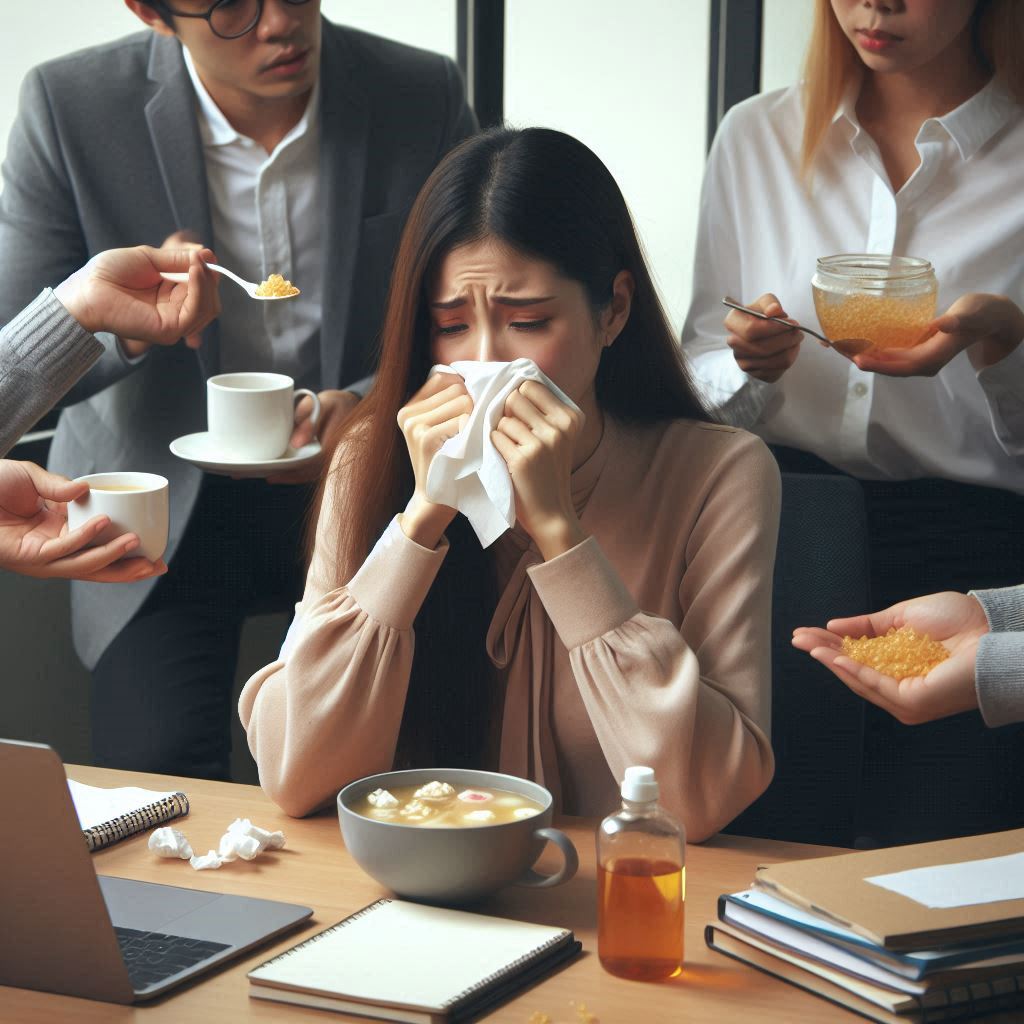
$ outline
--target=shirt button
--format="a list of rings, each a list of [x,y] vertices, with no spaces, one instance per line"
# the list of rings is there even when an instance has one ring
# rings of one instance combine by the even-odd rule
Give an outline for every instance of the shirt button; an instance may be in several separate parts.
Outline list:
[[[862,397],[866,395],[868,391],[868,388],[866,384],[862,382],[858,382],[852,386],[851,390],[853,395],[857,397]]]

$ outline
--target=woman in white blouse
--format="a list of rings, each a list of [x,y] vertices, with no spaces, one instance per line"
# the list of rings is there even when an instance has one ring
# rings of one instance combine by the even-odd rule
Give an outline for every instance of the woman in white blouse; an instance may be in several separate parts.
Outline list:
[[[683,338],[693,371],[710,404],[725,421],[752,429],[773,445],[783,471],[845,472],[864,481],[869,517],[873,603],[882,608],[921,592],[1007,586],[1024,576],[1024,288],[1024,109],[1024,5],[1012,0],[817,0],[804,83],[734,106],[722,123],[709,158],[702,201],[693,301]],[[962,736],[963,722],[953,719],[916,730],[868,721],[865,754],[865,816],[857,828],[867,841],[883,842],[1005,827],[1024,812],[1024,791],[986,808],[976,798],[998,773],[1024,777],[1024,745],[1017,736]],[[735,295],[763,312],[817,327],[810,283],[818,258],[846,251],[922,256],[936,267],[939,315],[928,338],[912,350],[844,356],[786,327],[733,311],[723,320],[722,296]],[[963,788],[928,805],[922,795],[934,752],[967,747],[981,760],[954,770]]]

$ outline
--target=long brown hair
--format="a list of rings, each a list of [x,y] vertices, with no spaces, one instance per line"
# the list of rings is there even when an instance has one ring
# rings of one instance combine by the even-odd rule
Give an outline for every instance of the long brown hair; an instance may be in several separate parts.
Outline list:
[[[816,0],[813,25],[805,61],[802,92],[805,115],[801,155],[801,176],[806,182],[810,178],[819,148],[849,84],[863,67],[855,48],[843,31],[828,0]],[[1024,5],[1020,0],[979,0],[972,16],[971,29],[976,52],[985,67],[1002,82],[1019,103],[1024,104]]]
[[[337,527],[340,579],[350,580],[391,518],[406,505],[415,484],[406,446],[395,420],[400,409],[423,384],[431,366],[431,329],[426,290],[442,258],[459,246],[490,237],[528,257],[544,261],[583,286],[595,313],[608,305],[615,276],[624,269],[630,272],[636,285],[629,318],[614,345],[604,350],[594,386],[601,410],[622,420],[650,422],[681,417],[707,419],[684,368],[681,355],[651,280],[625,200],[608,170],[593,152],[573,137],[550,129],[494,129],[464,141],[440,163],[418,194],[401,238],[388,295],[376,383],[335,438],[335,470],[321,485],[332,489],[333,507],[342,511]],[[399,760],[432,758],[456,765],[478,761],[481,723],[494,716],[496,699],[483,641],[496,598],[490,559],[459,516],[448,531],[450,551],[416,622],[416,652],[399,745]]]

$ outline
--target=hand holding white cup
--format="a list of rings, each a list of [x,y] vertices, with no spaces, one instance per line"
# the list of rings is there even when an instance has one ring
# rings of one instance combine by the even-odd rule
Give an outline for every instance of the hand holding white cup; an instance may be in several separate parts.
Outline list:
[[[134,472],[108,472],[79,477],[76,482],[89,483],[89,492],[67,505],[68,529],[74,530],[98,515],[106,515],[111,522],[93,541],[92,546],[101,545],[128,533],[135,534],[139,540],[139,546],[121,557],[141,557],[153,563],[162,557],[167,545],[169,522],[168,480],[156,474]]]
[[[283,374],[264,372],[244,372],[217,375],[207,380],[208,432],[222,458],[239,462],[255,462],[273,460],[285,456],[294,426],[296,399],[307,395],[313,403],[312,422],[315,427],[320,417],[320,404],[318,396],[308,389],[295,389],[293,378]]]

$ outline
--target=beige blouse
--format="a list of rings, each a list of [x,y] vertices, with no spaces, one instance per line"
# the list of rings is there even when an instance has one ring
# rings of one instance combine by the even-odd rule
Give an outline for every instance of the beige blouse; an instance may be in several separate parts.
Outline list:
[[[563,812],[597,817],[618,807],[617,782],[630,764],[652,765],[661,783],[661,803],[684,822],[690,842],[708,838],[750,804],[767,786],[774,770],[770,741],[770,599],[779,510],[779,476],[774,460],[760,439],[733,428],[685,420],[631,427],[608,419],[598,449],[572,476],[572,494],[588,540],[546,563],[519,526],[493,545],[500,597],[486,640],[488,655],[507,677],[500,750],[500,771],[534,779],[550,789]],[[415,650],[412,623],[448,550],[446,540],[432,551],[408,539],[395,519],[350,582],[336,577],[334,511],[324,506],[304,595],[278,660],[254,674],[242,691],[238,709],[266,792],[289,814],[301,816],[324,804],[352,779],[391,769]]]

